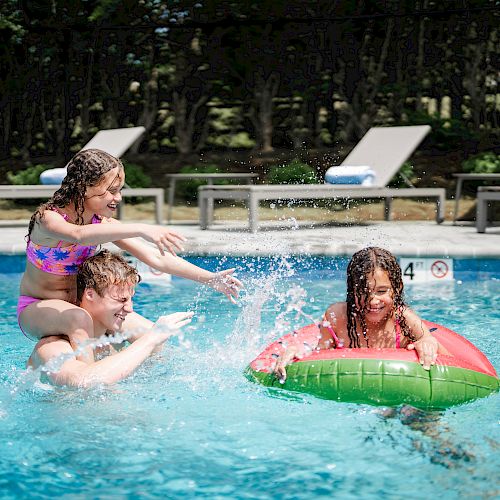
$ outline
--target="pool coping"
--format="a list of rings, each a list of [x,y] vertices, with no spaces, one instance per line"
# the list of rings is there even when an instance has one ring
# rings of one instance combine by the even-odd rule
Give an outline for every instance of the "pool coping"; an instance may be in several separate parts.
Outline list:
[[[496,226],[488,229],[486,233],[478,233],[472,224],[454,225],[447,222],[439,225],[431,221],[368,222],[361,224],[342,224],[325,226],[317,223],[297,222],[293,220],[264,223],[261,232],[253,234],[246,231],[241,223],[216,223],[212,229],[203,231],[195,224],[179,224],[168,226],[183,235],[189,240],[184,244],[186,255],[219,256],[223,255],[234,256],[299,255],[350,256],[356,251],[366,246],[382,246],[400,257],[413,256],[411,257],[500,258],[500,227]],[[4,222],[1,226],[0,254],[9,255],[24,254],[26,244],[24,239],[27,232],[27,221],[20,221],[16,224]]]

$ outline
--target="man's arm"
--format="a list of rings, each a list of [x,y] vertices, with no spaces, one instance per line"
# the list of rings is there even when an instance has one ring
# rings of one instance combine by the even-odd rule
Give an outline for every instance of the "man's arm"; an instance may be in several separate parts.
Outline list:
[[[74,358],[74,352],[68,341],[61,337],[47,337],[38,343],[30,360],[31,364],[37,366],[45,365],[50,370],[50,362],[55,363],[57,358],[63,360],[66,355],[71,358],[54,367],[55,371],[47,371],[47,377],[56,385],[87,388],[99,385],[109,385],[122,380],[133,373],[154,351],[157,346],[162,344],[180,328],[191,321],[192,313],[175,313],[166,317],[161,331],[152,331],[142,336],[121,351],[91,364],[86,364]]]

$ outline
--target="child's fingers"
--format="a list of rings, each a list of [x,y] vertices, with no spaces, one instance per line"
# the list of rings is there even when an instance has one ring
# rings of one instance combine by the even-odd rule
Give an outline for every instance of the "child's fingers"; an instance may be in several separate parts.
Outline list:
[[[233,284],[239,287],[239,288],[243,287],[243,284],[236,277],[232,275],[236,269],[237,268],[229,268],[231,269],[224,270],[219,272],[218,274],[220,278],[221,279],[225,279],[229,283]]]
[[[181,328],[186,325],[190,323],[191,322],[191,318],[187,319],[186,319],[177,323],[176,323],[174,327],[177,329]]]
[[[162,238],[161,236],[160,242],[164,252],[166,248],[168,251],[168,252],[175,256],[176,255],[175,251],[174,246],[164,235]]]
[[[163,256],[165,255],[164,244],[163,246],[162,242],[156,242],[156,246],[157,246],[161,255]]]
[[[173,313],[167,316],[167,318],[177,321],[181,321],[181,320],[189,318],[189,319],[193,317],[194,313],[193,311],[181,311],[183,312],[179,312]]]
[[[169,230],[169,233],[171,237],[182,241],[187,241],[187,238],[180,234],[175,231]]]
[[[179,240],[173,237],[169,236],[167,236],[166,239],[171,245],[172,246],[176,248],[180,251],[184,251],[184,247],[180,244]],[[184,241],[186,240],[181,240]]]
[[[280,383],[283,384],[285,383],[287,377],[285,365],[281,365],[275,372],[277,378]]]
[[[231,294],[232,293],[227,293],[226,296],[230,301],[231,303],[236,304],[237,302],[235,298],[236,297]]]
[[[237,277],[231,276],[231,282],[236,286],[239,288],[243,288],[243,283],[236,278]]]
[[[218,272],[218,273],[220,276],[224,276],[228,274],[232,274],[236,269],[237,268],[232,268],[224,270]]]

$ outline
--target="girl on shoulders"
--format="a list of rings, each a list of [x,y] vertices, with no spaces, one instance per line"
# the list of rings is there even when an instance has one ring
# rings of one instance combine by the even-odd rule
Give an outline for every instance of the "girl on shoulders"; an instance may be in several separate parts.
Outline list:
[[[76,305],[76,275],[79,265],[94,254],[98,245],[111,242],[156,270],[204,283],[221,292],[234,302],[242,285],[233,275],[234,269],[228,269],[215,274],[189,263],[175,254],[175,249],[182,250],[181,242],[186,240],[181,235],[162,226],[139,223],[121,223],[113,218],[121,199],[121,190],[125,183],[124,168],[120,161],[106,152],[94,148],[78,152],[67,165],[67,174],[61,186],[47,202],[39,206],[31,218],[27,238],[27,264],[21,282],[17,314],[20,328],[27,337],[36,340],[52,335],[66,335],[74,349],[89,339],[89,334],[92,330],[92,319],[88,313]],[[139,329],[146,324],[146,319],[135,313],[128,315],[124,324],[124,332]],[[90,357],[91,349],[80,346],[80,351]],[[153,243],[155,247],[148,245],[145,241]]]

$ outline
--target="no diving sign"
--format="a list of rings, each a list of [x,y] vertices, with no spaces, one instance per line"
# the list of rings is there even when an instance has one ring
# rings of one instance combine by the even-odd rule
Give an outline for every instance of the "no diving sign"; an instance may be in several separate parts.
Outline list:
[[[453,259],[419,258],[401,258],[400,261],[404,282],[418,282],[441,281],[453,281]]]

